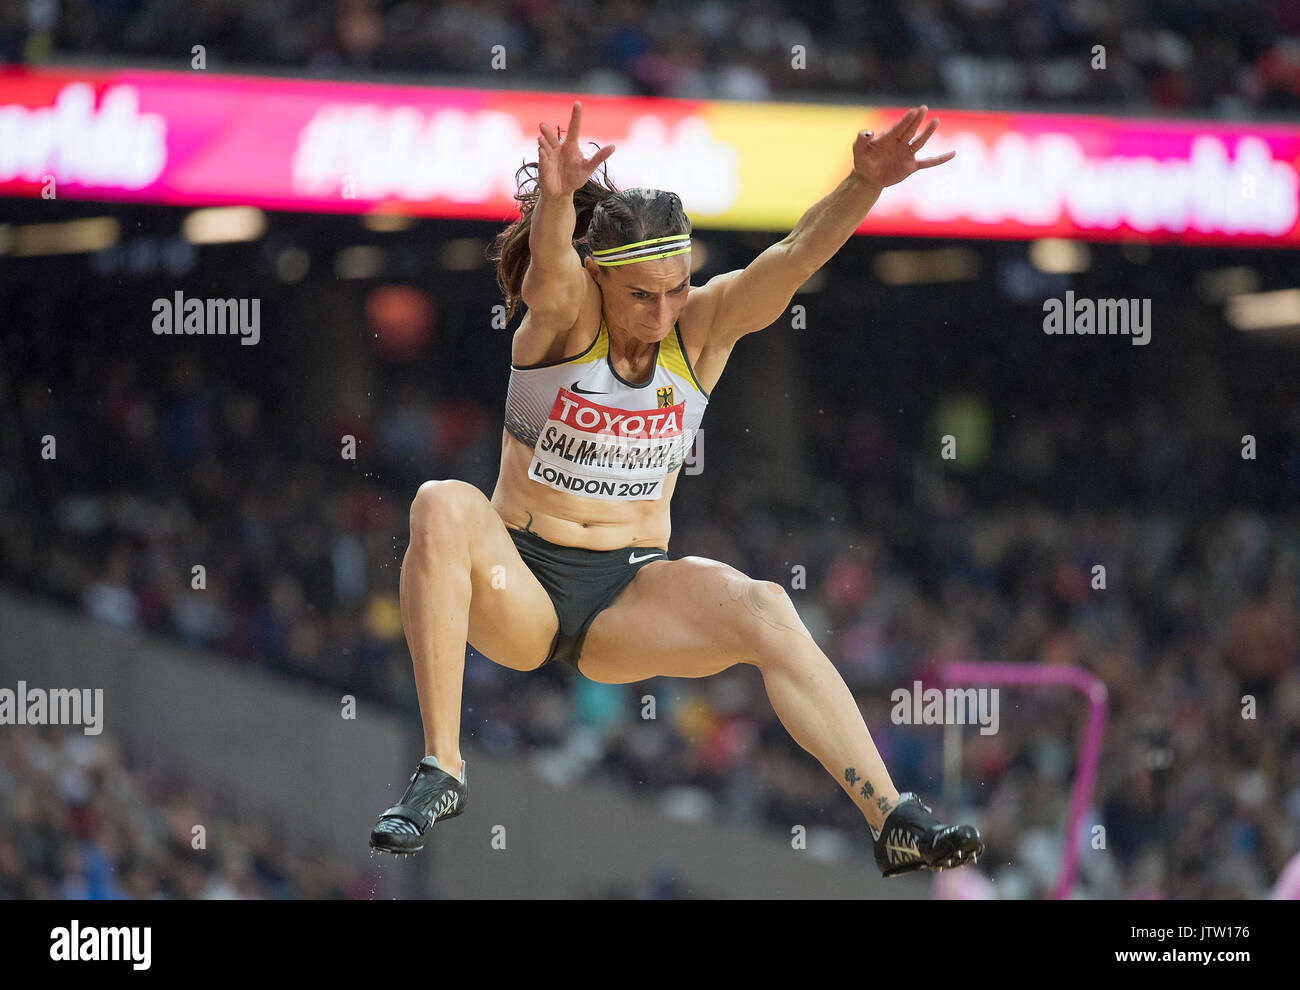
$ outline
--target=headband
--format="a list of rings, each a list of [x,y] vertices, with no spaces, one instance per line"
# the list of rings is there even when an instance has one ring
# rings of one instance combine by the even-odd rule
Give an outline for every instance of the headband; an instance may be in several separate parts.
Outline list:
[[[594,261],[601,266],[619,266],[641,261],[670,257],[691,251],[691,241],[689,233],[658,238],[634,242],[617,247],[592,252]]]

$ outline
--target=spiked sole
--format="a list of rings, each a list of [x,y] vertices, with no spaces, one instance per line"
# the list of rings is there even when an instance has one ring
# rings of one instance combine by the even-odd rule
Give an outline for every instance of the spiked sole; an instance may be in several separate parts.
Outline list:
[[[370,845],[371,850],[389,854],[401,858],[409,858],[422,851],[423,846],[408,850],[391,849],[383,846],[374,845],[373,841]]]
[[[962,837],[960,844],[945,857],[931,864],[920,862],[890,869],[882,873],[883,878],[890,878],[921,870],[940,871],[977,863],[979,857],[985,852],[985,845],[980,839],[973,836]]]

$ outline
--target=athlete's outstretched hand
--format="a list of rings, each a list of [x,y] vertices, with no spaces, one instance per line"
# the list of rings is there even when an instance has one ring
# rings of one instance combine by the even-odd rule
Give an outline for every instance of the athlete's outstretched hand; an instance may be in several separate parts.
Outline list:
[[[539,187],[544,195],[569,195],[582,187],[597,167],[614,152],[616,146],[612,144],[600,148],[590,159],[583,156],[578,143],[581,118],[581,103],[575,100],[568,129],[562,139],[544,123],[540,124],[542,135],[538,140],[539,156]]]
[[[923,133],[913,141],[913,136],[928,110],[926,105],[911,109],[889,130],[878,136],[867,130],[859,133],[853,147],[854,171],[863,178],[883,188],[898,183],[917,170],[932,167],[951,160],[955,155],[955,150],[940,156],[918,160],[915,156],[933,133],[939,122],[937,117],[931,121]]]

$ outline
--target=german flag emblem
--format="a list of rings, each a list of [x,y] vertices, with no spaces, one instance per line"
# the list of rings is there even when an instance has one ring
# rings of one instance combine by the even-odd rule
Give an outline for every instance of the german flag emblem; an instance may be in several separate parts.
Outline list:
[[[656,391],[659,408],[668,407],[673,405],[673,386],[659,387]]]

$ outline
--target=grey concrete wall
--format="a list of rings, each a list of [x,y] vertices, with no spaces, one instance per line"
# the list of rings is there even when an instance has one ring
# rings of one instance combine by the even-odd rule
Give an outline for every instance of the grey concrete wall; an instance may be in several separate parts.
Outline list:
[[[883,882],[868,861],[825,863],[776,834],[665,819],[655,804],[614,785],[577,783],[561,788],[537,777],[527,757],[495,758],[465,744],[470,790],[467,812],[435,827],[425,852],[410,860],[371,856],[366,837],[379,812],[397,800],[422,752],[419,727],[361,700],[355,721],[341,718],[340,693],[307,686],[232,660],[177,648],[155,638],[110,632],[71,611],[0,589],[0,687],[85,688],[104,689],[104,726],[149,768],[180,773],[230,797],[226,813],[236,820],[257,819],[282,830],[289,849],[308,855],[319,853],[362,867],[376,876],[375,897],[568,898],[598,895],[615,883],[638,895],[657,864],[671,859],[693,896],[724,898],[912,898],[929,896],[929,880],[918,877]],[[492,848],[495,827],[504,827],[505,849]]]

